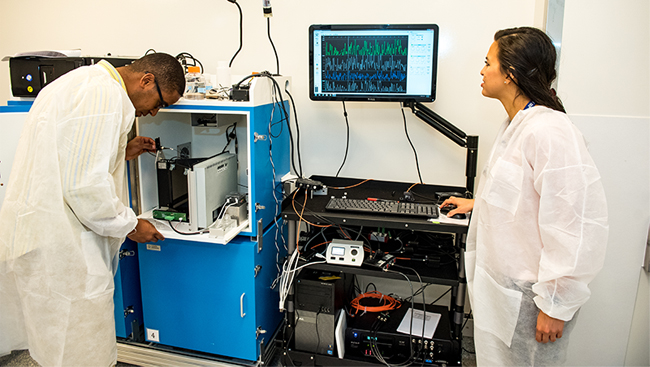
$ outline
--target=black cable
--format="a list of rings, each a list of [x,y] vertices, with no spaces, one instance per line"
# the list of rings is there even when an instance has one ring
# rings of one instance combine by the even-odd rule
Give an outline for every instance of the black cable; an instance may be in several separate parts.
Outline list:
[[[319,232],[319,233],[314,234],[309,238],[307,240],[303,245],[303,249],[302,252],[305,252],[310,249],[310,244],[321,234],[326,242],[328,241],[323,232],[327,227],[323,227]],[[313,233],[312,232],[311,230],[308,234],[309,234]]]
[[[291,365],[295,367],[296,366],[293,360],[290,355],[289,346],[295,334],[295,324],[291,332],[290,338],[285,342],[284,340],[286,336],[286,332],[288,321],[286,316],[287,314],[285,313],[284,323],[283,328],[283,335],[282,339],[283,339],[282,343],[284,347],[284,355],[288,357],[291,362]],[[299,316],[297,310],[295,310],[296,320],[297,320]],[[282,364],[285,365],[286,367],[286,364]]]
[[[318,223],[323,224],[331,225],[332,226],[336,226],[337,224],[330,220],[315,212],[311,210],[305,206],[304,209],[303,217],[308,215],[312,216],[317,219]],[[292,199],[292,203],[295,205],[299,205],[301,210],[303,210],[303,204],[294,199]],[[307,194],[305,191],[305,195]]]
[[[401,106],[401,110],[403,117],[405,133],[408,140],[411,146],[415,156],[415,159],[417,171],[420,181],[421,184],[423,184],[423,180],[422,179],[419,165],[419,161],[418,157],[417,152],[412,142],[408,133],[407,124],[405,115],[404,111],[404,107],[402,103],[399,105]]]
[[[322,227],[320,231],[320,233],[325,243],[329,241],[325,234],[325,230],[329,228],[330,227]],[[310,243],[312,238],[313,239],[317,237],[318,235],[316,233],[309,241]],[[309,248],[307,247],[305,245],[305,248]]]
[[[421,342],[420,348],[424,345],[424,338],[426,323],[426,304],[425,295],[422,291],[422,297],[423,301],[422,305],[423,317],[422,333],[420,338]],[[422,280],[419,274],[415,269],[408,267],[395,264],[393,267],[396,267],[411,270],[417,277],[420,283],[420,287],[424,289]],[[414,294],[411,286],[412,299],[411,300],[412,307],[411,316],[411,324],[410,335],[412,335],[412,322],[413,316],[415,312],[414,303]],[[395,271],[391,270],[387,270],[390,272],[396,272],[408,279],[408,276],[400,272]],[[422,352],[421,348],[418,353]],[[412,352],[412,358],[414,355]],[[424,361],[424,358],[421,359]]]
[[[426,288],[434,284],[432,283],[427,283],[427,284],[417,290],[413,295],[414,297],[421,294],[421,293],[425,291]],[[409,301],[410,299],[411,298],[407,298],[403,301]]]
[[[464,329],[467,323],[471,317],[472,313],[472,310],[470,310],[469,314],[468,314],[466,319],[461,329],[461,331]],[[466,347],[462,346],[462,350],[470,354],[476,354],[476,351],[470,351],[464,348]]]
[[[278,182],[275,187],[276,193],[278,193],[281,197],[282,195],[283,200],[289,197],[291,193],[287,192],[285,192],[284,187],[284,183],[295,181],[290,179],[291,180],[289,180],[282,182]]]
[[[239,48],[235,53],[231,59],[228,67],[232,67],[232,64],[234,60],[237,55],[241,50],[243,46],[243,14],[242,10],[240,6],[236,1],[237,0],[228,0],[233,3],[237,6],[240,16],[240,43]]]
[[[271,120],[269,124],[269,134],[271,138],[279,138],[284,130],[284,126],[283,122],[287,121],[287,116],[284,116],[282,112],[284,110],[281,108],[279,109],[281,117],[277,121],[273,122],[273,116],[277,105],[283,102],[278,100],[278,96],[273,92],[274,98],[273,105],[271,113]],[[273,128],[278,125],[280,126],[280,130],[276,133],[273,132]]]
[[[297,171],[294,165],[294,170],[298,175],[299,177],[303,178],[302,169],[301,157],[300,148],[300,133],[297,115],[296,105],[292,96],[286,88],[285,91],[290,98],[294,113],[294,117],[296,128],[296,135],[297,133],[296,142],[296,148],[298,160],[298,166],[301,171]],[[292,153],[292,159],[294,155],[293,148],[293,139],[291,138],[291,134],[290,123],[289,126],[289,130],[291,141]],[[293,158],[292,161],[293,163]]]
[[[227,141],[222,151],[222,153],[224,153],[230,144],[230,142],[234,140],[235,142],[235,154],[238,154],[238,143],[237,136],[236,132],[237,122],[236,122],[226,128],[226,130],[225,134],[226,134]],[[235,135],[232,138],[231,135]],[[232,130],[228,130],[232,128]]]
[[[462,330],[464,329],[472,314],[472,310],[471,309],[466,319],[464,324],[463,325],[461,329]]]
[[[362,227],[361,225],[357,234],[357,238],[356,236],[355,241],[358,241],[361,236],[364,229],[363,225]],[[361,237],[364,239],[365,239],[365,237]]]
[[[182,65],[184,69],[185,73],[187,73],[187,70],[188,66],[197,66],[197,63],[200,68],[200,72],[203,73],[204,69],[202,63],[197,59],[187,52],[180,52],[176,57],[176,58]],[[188,58],[192,63],[193,64],[188,64]]]
[[[204,233],[199,231],[197,232],[181,232],[179,231],[173,226],[172,221],[168,220],[169,224],[173,231],[181,235],[196,235]]]
[[[370,240],[364,236],[362,238],[360,234],[364,227],[360,227],[358,231],[355,229],[348,227],[344,227],[338,224],[338,228],[342,230],[344,229],[354,233],[357,233],[357,241],[359,238],[364,241],[364,242],[363,246],[368,248],[371,252],[372,250]]]
[[[316,332],[317,336],[317,340],[316,353],[319,353],[320,339],[320,335],[318,325],[318,317],[320,314],[321,310],[320,307],[316,315],[315,322]]]
[[[451,291],[451,288],[450,288],[435,300],[430,303],[432,305],[433,305],[441,299],[447,294]]]
[[[352,299],[356,297],[353,296],[356,294],[361,294],[361,291],[359,282],[358,278],[356,274],[353,274],[353,278],[354,290],[356,293],[353,293]]]
[[[377,334],[382,325],[382,314],[380,314],[371,326],[370,331],[372,336],[370,339],[369,345],[371,349],[371,351],[375,358],[377,360],[389,367],[391,366],[385,359],[382,355],[378,345],[377,344],[378,339]]]
[[[439,200],[434,198],[420,194],[417,193],[412,190],[411,189],[410,193],[415,196],[425,199],[425,201],[418,200],[417,202],[419,203],[436,204],[440,204]]]
[[[405,278],[408,283],[410,287],[411,293],[411,313],[409,331],[409,343],[411,351],[409,358],[404,362],[393,366],[406,366],[411,364],[415,356],[415,352],[413,348],[413,345],[411,336],[413,336],[413,321],[415,308],[414,299],[414,295],[413,286],[408,276],[401,272],[389,269],[385,269],[386,272],[398,274]],[[422,282],[420,277],[420,286],[423,287]],[[384,361],[382,362],[388,366],[390,365]],[[426,315],[425,313],[423,320],[426,320]],[[393,265],[394,267],[398,265]],[[423,329],[425,328],[423,324]],[[377,359],[381,361],[378,357]],[[424,329],[423,333],[424,334]]]
[[[346,146],[344,158],[342,163],[335,177],[338,177],[341,170],[346,162],[348,153],[349,146],[350,132],[350,128],[348,118],[348,116],[345,105],[345,101],[342,101],[344,113],[345,120],[347,129],[346,130]]]
[[[294,111],[297,136],[297,142],[296,140],[297,149],[294,145],[293,136],[291,129],[289,118],[286,118],[288,127],[290,141],[291,153],[291,163],[294,170],[298,176],[302,178],[302,169],[300,149],[299,148],[300,134],[295,103],[291,94],[285,88],[285,91],[289,96]],[[256,77],[267,77],[271,79],[280,97],[280,101],[285,100],[282,96],[281,90],[277,82],[268,71],[264,71],[259,74],[252,74],[245,77],[233,87],[238,88],[241,83],[248,79]],[[298,166],[300,170],[296,170],[295,161],[293,158],[295,154],[294,150],[297,150],[298,162]],[[285,108],[284,103],[280,104],[285,116],[289,115]]]
[[[277,72],[276,75],[280,76],[279,60],[277,52],[273,42],[271,38],[270,21],[270,17],[267,17],[267,22],[268,38],[270,42],[274,52],[276,60],[276,68]]]

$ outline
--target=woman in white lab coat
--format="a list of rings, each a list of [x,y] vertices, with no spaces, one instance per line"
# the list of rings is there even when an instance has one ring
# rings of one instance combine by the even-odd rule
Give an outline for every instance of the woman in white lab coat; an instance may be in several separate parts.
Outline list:
[[[562,364],[565,360],[568,337],[579,309],[590,297],[588,284],[603,266],[608,230],[606,201],[598,171],[586,148],[582,135],[567,116],[551,85],[556,76],[555,68],[556,52],[551,40],[541,30],[523,27],[498,31],[487,55],[485,65],[481,71],[483,96],[500,100],[508,115],[501,127],[481,177],[475,200],[452,197],[443,203],[442,207],[452,204],[456,206],[448,215],[472,211],[465,257],[470,302],[474,316],[476,354],[478,365],[547,365]]]

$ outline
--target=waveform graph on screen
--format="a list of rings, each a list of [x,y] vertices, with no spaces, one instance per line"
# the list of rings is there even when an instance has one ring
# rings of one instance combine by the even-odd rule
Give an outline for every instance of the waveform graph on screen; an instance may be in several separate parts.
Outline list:
[[[327,93],[406,93],[407,87],[408,49],[408,36],[359,36],[325,36],[322,40],[322,92]]]

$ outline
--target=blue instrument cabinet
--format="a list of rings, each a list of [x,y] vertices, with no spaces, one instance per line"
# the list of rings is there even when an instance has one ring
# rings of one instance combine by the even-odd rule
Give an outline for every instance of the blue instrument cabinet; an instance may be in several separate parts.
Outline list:
[[[263,234],[263,249],[258,252],[259,243],[243,236],[237,237],[226,245],[168,239],[157,243],[138,244],[146,340],[155,343],[248,360],[257,360],[282,320],[282,314],[278,309],[279,298],[277,289],[271,289],[271,285],[278,273],[276,258],[277,251],[274,241],[277,232],[286,227],[273,225]],[[277,258],[281,259],[287,252],[282,251]]]
[[[225,148],[237,156],[239,193],[246,196],[248,208],[246,219],[227,240],[214,238],[207,233],[190,235],[182,234],[191,231],[182,223],[153,220],[149,214],[157,205],[157,187],[154,156],[146,155],[140,157],[131,187],[132,201],[139,210],[141,218],[149,219],[167,239],[156,243],[138,244],[137,249],[145,341],[158,350],[172,350],[179,349],[207,353],[228,359],[260,361],[283,316],[278,307],[279,299],[278,291],[270,288],[278,275],[286,250],[280,238],[286,229],[282,222],[276,222],[282,202],[282,178],[290,172],[289,105],[287,101],[276,102],[272,80],[259,76],[252,81],[249,102],[215,101],[183,101],[159,111],[158,115],[139,118],[136,126],[138,135],[161,138],[162,145],[168,147],[191,146],[191,157],[209,157],[221,152]],[[277,77],[278,85],[286,86],[287,78]],[[233,131],[237,137],[236,149],[231,135]],[[177,152],[164,151],[168,158]]]
[[[114,294],[114,314],[115,320],[116,336],[122,338],[138,338],[141,332],[143,323],[141,297],[141,291],[139,278],[138,251],[136,243],[128,239],[122,244],[119,253],[119,265],[114,278],[115,289]]]

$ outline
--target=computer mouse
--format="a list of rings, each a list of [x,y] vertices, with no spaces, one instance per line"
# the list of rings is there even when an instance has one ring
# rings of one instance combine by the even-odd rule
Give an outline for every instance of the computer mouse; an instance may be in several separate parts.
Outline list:
[[[453,204],[449,204],[444,207],[441,207],[439,208],[441,213],[446,215],[449,211],[456,209],[456,206]]]
[[[451,218],[456,219],[466,219],[466,214],[458,213],[452,216],[451,217]]]
[[[440,212],[445,215],[446,215],[451,211],[457,208],[456,207],[456,206],[452,204],[449,204],[445,206],[440,208]],[[454,215],[449,218],[458,219],[465,219],[468,217],[464,214],[462,213],[458,213]]]

